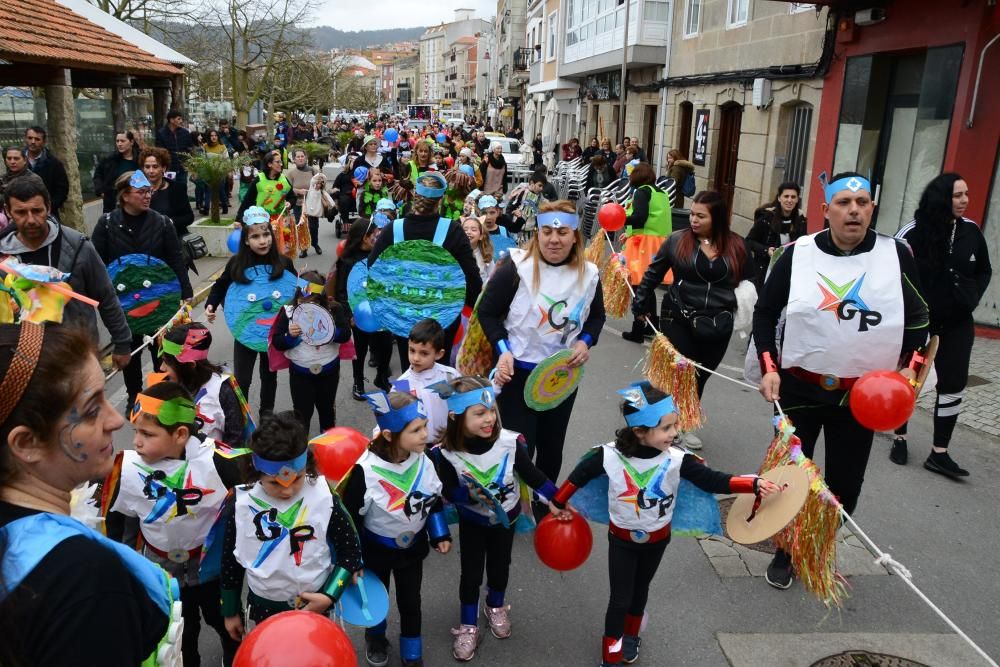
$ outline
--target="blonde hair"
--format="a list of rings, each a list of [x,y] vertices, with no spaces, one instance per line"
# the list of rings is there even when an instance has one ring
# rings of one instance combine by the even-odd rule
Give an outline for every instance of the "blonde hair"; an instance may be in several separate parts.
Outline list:
[[[480,251],[484,263],[489,263],[493,261],[494,248],[490,236],[482,222],[476,215],[463,218],[461,224],[463,227],[467,222],[474,221],[477,225],[480,232],[480,239],[475,245]]]
[[[571,249],[567,265],[577,269],[577,284],[582,283],[586,274],[586,267],[587,263],[584,253],[584,242],[582,231],[578,228],[575,232],[575,243]],[[533,260],[532,291],[537,293],[540,286],[540,264],[543,260],[539,244],[539,234],[535,233],[531,238],[526,248],[526,254]],[[543,203],[539,208],[539,213],[558,211],[576,215],[576,208],[572,201],[566,200],[559,200]]]

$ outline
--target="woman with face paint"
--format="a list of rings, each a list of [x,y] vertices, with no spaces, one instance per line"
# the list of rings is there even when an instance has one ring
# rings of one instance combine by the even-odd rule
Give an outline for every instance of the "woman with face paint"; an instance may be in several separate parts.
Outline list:
[[[486,287],[477,311],[484,331],[497,356],[495,381],[504,388],[498,399],[498,405],[505,427],[523,434],[538,467],[550,479],[558,479],[566,432],[576,396],[575,392],[555,408],[542,412],[526,405],[524,394],[526,380],[536,365],[557,352],[567,349],[572,351],[570,366],[582,366],[589,358],[589,349],[597,343],[605,320],[603,297],[597,268],[583,257],[584,244],[573,202],[563,200],[541,205],[537,220],[538,230],[525,249],[510,249],[509,259],[499,263]],[[544,503],[535,503],[536,512],[543,514],[547,511]]]
[[[7,630],[0,635],[0,664],[37,665],[95,664],[133,667],[152,657],[151,664],[180,665],[180,647],[167,643],[167,632],[174,619],[180,620],[179,588],[166,572],[128,547],[116,544],[70,517],[72,489],[86,482],[103,478],[111,469],[114,462],[113,435],[125,422],[105,396],[105,382],[91,339],[84,333],[58,325],[0,324],[0,465],[0,624]]]

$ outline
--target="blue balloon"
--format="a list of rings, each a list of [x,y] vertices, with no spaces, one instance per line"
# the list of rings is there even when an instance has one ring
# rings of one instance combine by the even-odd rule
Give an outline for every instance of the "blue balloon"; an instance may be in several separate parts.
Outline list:
[[[362,166],[355,168],[353,175],[355,180],[359,182],[363,182],[367,179],[369,172],[368,168]]]
[[[442,132],[443,133],[438,133],[436,137],[438,143],[442,144],[446,142],[447,140],[447,136]]]
[[[233,254],[237,254],[240,248],[241,230],[239,229],[235,229],[228,235],[226,243],[227,247]]]
[[[370,301],[364,300],[353,309],[353,313],[356,326],[363,331],[370,333],[378,331],[381,327],[372,310]]]
[[[459,171],[464,174],[470,177],[474,177],[475,175],[474,168],[470,165],[464,164],[459,167]]]
[[[395,129],[391,128],[386,130],[384,134],[384,139],[391,144],[396,142],[399,138],[399,132]]]

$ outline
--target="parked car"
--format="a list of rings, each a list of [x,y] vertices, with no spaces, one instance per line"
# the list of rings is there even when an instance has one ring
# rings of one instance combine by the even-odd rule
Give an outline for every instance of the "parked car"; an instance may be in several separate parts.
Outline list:
[[[509,164],[514,165],[520,165],[523,161],[523,156],[520,151],[521,149],[521,144],[519,140],[507,137],[498,133],[486,133],[486,137],[491,143],[496,142],[501,144],[505,161]]]

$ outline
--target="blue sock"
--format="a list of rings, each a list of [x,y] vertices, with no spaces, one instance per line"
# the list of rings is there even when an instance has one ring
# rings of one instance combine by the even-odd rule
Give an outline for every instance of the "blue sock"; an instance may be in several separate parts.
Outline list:
[[[383,621],[376,625],[372,627],[367,629],[365,633],[367,637],[373,637],[384,636],[386,633],[387,625],[387,621],[383,619]]]
[[[422,640],[420,636],[414,637],[406,637],[400,636],[400,657],[406,660],[418,660],[422,658]]]
[[[470,604],[461,604],[461,624],[466,625],[477,625],[478,619],[478,604],[474,603]]]
[[[488,588],[486,603],[488,607],[495,608],[503,607],[504,603],[505,591],[498,591]]]

